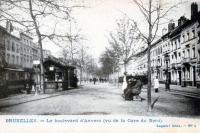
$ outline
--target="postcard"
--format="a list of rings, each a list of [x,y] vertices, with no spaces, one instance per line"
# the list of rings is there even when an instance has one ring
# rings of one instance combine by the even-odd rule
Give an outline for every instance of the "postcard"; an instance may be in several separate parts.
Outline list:
[[[194,0],[190,1],[186,0],[67,0],[0,0],[0,126],[0,132],[5,133],[9,133],[13,132],[18,133],[36,132],[49,133],[57,132],[62,133],[70,132],[75,133],[93,133],[116,132],[131,133],[135,132],[146,133],[182,133],[184,132],[199,133],[200,129],[200,19],[200,0]]]

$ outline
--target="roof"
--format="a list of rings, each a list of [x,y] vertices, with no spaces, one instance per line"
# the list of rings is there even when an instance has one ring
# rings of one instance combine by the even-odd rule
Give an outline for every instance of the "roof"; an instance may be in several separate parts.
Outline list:
[[[74,66],[70,66],[58,59],[54,57],[48,56],[50,57],[45,58],[43,62],[45,63],[43,64],[47,64],[50,63],[51,65],[51,63],[59,67],[64,68],[65,68],[69,69],[67,68],[74,69],[76,68]]]
[[[169,36],[172,37],[180,33],[181,33],[182,30],[187,27],[198,21],[200,24],[200,12],[198,12],[197,15],[194,16],[194,18],[190,20],[185,20],[187,21],[183,24],[179,26],[178,26],[171,32]]]
[[[22,33],[21,33],[19,34],[27,37],[29,37],[27,38],[34,39],[26,34]]]
[[[165,39],[166,38],[171,38],[175,36],[180,33],[181,33],[182,30],[190,25],[191,25],[196,22],[198,21],[200,25],[200,12],[198,12],[198,14],[193,18],[195,19],[189,20],[185,20],[187,21],[183,24],[179,26],[175,27],[175,29],[170,32],[169,32],[164,35],[159,39],[151,45],[151,47],[155,46],[157,44],[161,41]],[[143,50],[142,51],[137,53],[135,56],[138,57],[146,53],[148,48],[147,48]]]

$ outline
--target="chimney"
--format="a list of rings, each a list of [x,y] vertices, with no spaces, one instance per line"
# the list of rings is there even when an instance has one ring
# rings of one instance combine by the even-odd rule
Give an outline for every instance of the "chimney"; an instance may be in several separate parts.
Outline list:
[[[13,27],[10,21],[7,21],[6,24],[6,28],[7,32],[11,33],[13,31]]]
[[[181,16],[178,20],[178,26],[182,25],[188,20],[185,16]]]
[[[195,17],[198,13],[198,6],[196,2],[193,2],[191,5],[191,20],[195,18]]]
[[[168,32],[172,31],[175,27],[175,24],[173,20],[170,20],[170,23],[168,25]]]

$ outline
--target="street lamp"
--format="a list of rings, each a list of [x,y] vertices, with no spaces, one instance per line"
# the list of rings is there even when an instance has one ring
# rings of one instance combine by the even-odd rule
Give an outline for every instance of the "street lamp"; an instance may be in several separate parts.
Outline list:
[[[35,60],[34,62],[33,60],[33,66],[35,74],[36,80],[35,78],[36,82],[35,80],[34,83],[35,95],[38,95],[38,89],[39,81],[39,77],[40,67],[39,69],[40,61],[39,60]]]
[[[169,78],[168,65],[170,58],[168,54],[165,55],[166,67],[166,79],[165,86],[165,90],[168,91],[170,90]]]
[[[68,71],[68,88],[70,88],[70,68]]]

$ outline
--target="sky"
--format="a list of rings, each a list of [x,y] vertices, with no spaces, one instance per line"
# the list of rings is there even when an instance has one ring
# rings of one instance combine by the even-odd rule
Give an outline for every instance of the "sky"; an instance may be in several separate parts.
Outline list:
[[[114,30],[116,25],[116,20],[122,18],[125,12],[125,14],[126,14],[131,18],[135,19],[141,25],[141,29],[145,30],[148,28],[144,23],[143,25],[144,19],[141,15],[138,9],[134,4],[132,0],[85,0],[84,3],[88,7],[75,10],[72,15],[75,17],[78,26],[81,30],[81,33],[85,36],[86,40],[82,43],[85,45],[89,46],[89,53],[95,57],[96,58],[98,58],[105,49],[105,47],[108,47],[108,43],[107,39],[109,32]],[[184,15],[189,18],[190,18],[190,6],[191,2],[188,2],[188,4],[184,4],[179,6],[171,12],[170,12],[165,21],[165,22],[169,22],[170,19],[174,19],[176,23],[176,21],[180,16]],[[167,24],[163,24],[160,29],[160,32],[162,27],[166,27],[167,29]],[[54,54],[55,54],[59,53],[59,49],[58,51],[53,50]],[[177,1],[171,0],[172,5],[173,4],[179,1]],[[170,0],[166,1],[170,3]]]
[[[105,49],[105,47],[109,46],[107,39],[110,31],[114,31],[116,26],[116,20],[119,19],[123,18],[124,14],[127,14],[127,16],[136,21],[143,32],[147,32],[148,27],[146,23],[144,18],[137,7],[134,3],[133,0],[75,0],[82,3],[81,4],[85,6],[84,8],[78,8],[74,10],[73,11],[71,15],[75,18],[76,24],[75,24],[71,26],[77,29],[82,29],[80,33],[84,36],[84,40],[77,45],[81,44],[86,45],[88,51],[94,58],[98,59]],[[166,27],[167,29],[167,23],[172,19],[176,22],[180,16],[184,15],[188,18],[190,18],[190,6],[193,1],[197,1],[200,6],[200,4],[199,0],[188,0],[189,2],[185,4],[177,5],[179,6],[172,11],[171,11],[163,22],[164,24],[160,26],[159,31],[160,34],[162,29],[162,28]],[[61,53],[62,49],[57,46],[53,44],[49,45],[49,43],[45,42],[43,44],[43,48],[51,51],[54,56],[58,57],[62,55]],[[163,0],[163,1],[171,4],[172,5],[181,1],[182,0]],[[54,25],[53,21],[49,20],[48,22],[44,22],[50,25]],[[66,29],[61,26],[56,28],[61,31]],[[46,29],[47,31],[51,28],[47,27]],[[142,0],[143,2],[146,0]]]

